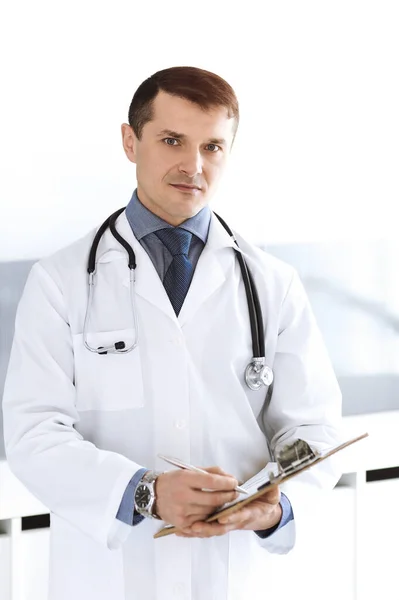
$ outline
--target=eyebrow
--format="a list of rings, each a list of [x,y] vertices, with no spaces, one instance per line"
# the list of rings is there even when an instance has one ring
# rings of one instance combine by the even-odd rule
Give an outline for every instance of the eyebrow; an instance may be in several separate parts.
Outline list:
[[[161,137],[165,136],[172,137],[178,139],[186,139],[187,137],[186,135],[172,130],[164,129],[157,136],[157,137]],[[226,145],[226,140],[222,138],[213,138],[208,140],[208,144],[209,143],[220,145]]]

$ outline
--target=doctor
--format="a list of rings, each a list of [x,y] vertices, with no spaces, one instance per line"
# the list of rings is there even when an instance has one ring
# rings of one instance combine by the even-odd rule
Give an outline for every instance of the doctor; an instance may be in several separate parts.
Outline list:
[[[15,334],[3,401],[7,459],[14,473],[51,511],[50,600],[124,600],[149,599],[236,600],[265,598],[270,553],[286,553],[293,547],[303,498],[314,498],[316,486],[333,487],[340,475],[328,460],[285,488],[272,493],[235,514],[232,520],[207,524],[203,520],[215,507],[236,497],[235,486],[260,470],[279,447],[300,437],[319,450],[339,442],[340,392],[304,291],[295,270],[235,235],[257,288],[263,315],[266,361],[274,373],[273,385],[250,390],[243,376],[253,353],[247,301],[235,243],[208,206],[228,161],[239,120],[238,102],[230,85],[213,73],[194,68],[178,67],[158,72],[140,85],[130,105],[129,124],[122,125],[123,146],[128,159],[136,165],[137,187],[127,207],[116,220],[117,233],[132,247],[137,265],[131,282],[127,252],[107,227],[95,252],[94,288],[88,285],[88,259],[96,231],[37,263],[31,270],[17,313]],[[174,456],[206,469],[206,475],[167,467],[157,454]],[[152,537],[166,523],[177,525],[180,533],[156,540]],[[244,197],[231,199],[246,209]],[[243,177],[259,177],[259,173],[246,172]],[[88,287],[94,292],[88,304]],[[259,202],[265,201],[259,186]]]

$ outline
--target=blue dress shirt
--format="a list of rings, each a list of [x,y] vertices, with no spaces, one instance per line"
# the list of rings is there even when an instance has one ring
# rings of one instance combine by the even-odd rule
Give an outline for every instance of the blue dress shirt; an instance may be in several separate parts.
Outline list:
[[[154,232],[172,226],[150,211],[141,203],[136,189],[126,209],[126,216],[135,237],[145,249],[153,263],[156,270],[162,281],[173,258],[171,254]],[[206,243],[211,219],[211,211],[207,205],[200,212],[183,222],[180,227],[192,233],[193,235],[188,255],[193,267],[193,274],[201,253]],[[136,488],[146,469],[140,469],[133,476],[126,489],[116,517],[119,520],[130,525],[137,525],[145,518],[134,511],[134,497]],[[294,518],[291,504],[285,495],[281,494],[280,504],[282,509],[282,517],[278,525],[270,529],[255,532],[260,538],[265,538],[281,528]]]

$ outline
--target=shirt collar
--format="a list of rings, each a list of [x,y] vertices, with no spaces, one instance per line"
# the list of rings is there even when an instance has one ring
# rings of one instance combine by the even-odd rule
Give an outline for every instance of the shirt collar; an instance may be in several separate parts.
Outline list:
[[[147,209],[139,200],[136,189],[133,193],[132,197],[126,208],[126,216],[135,237],[139,242],[145,236],[158,230],[173,226],[168,223]],[[183,222],[180,226],[198,237],[206,244],[208,235],[211,218],[211,212],[209,207],[205,206],[194,216]]]

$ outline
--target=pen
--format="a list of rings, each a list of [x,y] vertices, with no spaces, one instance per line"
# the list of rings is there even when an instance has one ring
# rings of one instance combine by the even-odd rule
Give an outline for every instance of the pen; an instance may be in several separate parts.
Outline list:
[[[165,456],[158,453],[158,457],[167,462],[171,464],[180,468],[196,472],[205,474],[209,474],[208,472],[195,466],[185,463],[181,460]],[[244,494],[248,494],[247,490],[239,486],[235,487],[235,491]],[[213,491],[212,489],[208,491]]]

